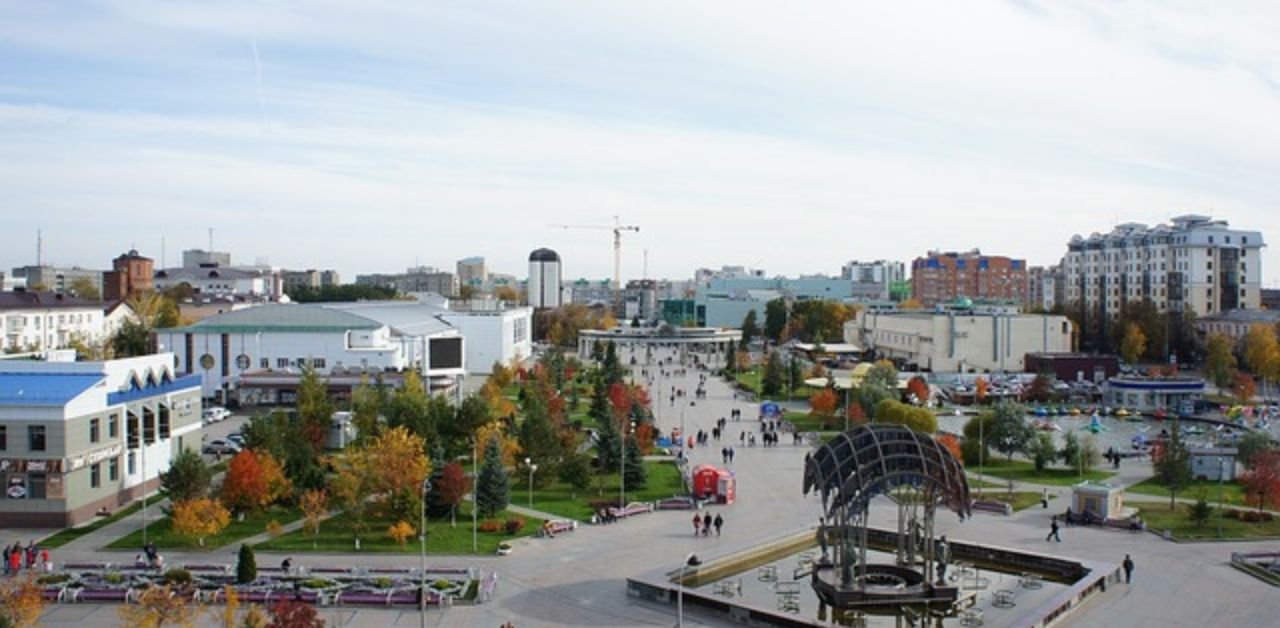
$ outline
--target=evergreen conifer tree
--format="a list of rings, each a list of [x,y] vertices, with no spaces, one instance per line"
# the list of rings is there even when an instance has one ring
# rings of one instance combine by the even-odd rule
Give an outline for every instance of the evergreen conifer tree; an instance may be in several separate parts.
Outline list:
[[[486,517],[491,517],[508,506],[510,497],[510,482],[507,471],[503,464],[502,455],[502,447],[498,436],[494,435],[486,445],[485,457],[479,475],[475,493],[476,499],[476,506],[480,514]]]

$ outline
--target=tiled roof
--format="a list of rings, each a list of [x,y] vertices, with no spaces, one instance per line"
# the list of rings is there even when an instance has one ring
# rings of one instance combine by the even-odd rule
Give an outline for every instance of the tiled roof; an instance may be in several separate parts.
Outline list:
[[[356,329],[379,329],[382,325],[378,322],[366,317],[338,310],[313,305],[299,304],[265,304],[210,316],[188,327],[175,330],[179,332],[204,333],[302,332],[331,331],[344,331]]]

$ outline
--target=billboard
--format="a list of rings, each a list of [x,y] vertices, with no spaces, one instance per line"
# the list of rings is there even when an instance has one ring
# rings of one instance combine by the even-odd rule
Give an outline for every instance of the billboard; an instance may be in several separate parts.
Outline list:
[[[463,340],[460,336],[450,338],[433,338],[429,340],[429,368],[434,369],[463,368]]]

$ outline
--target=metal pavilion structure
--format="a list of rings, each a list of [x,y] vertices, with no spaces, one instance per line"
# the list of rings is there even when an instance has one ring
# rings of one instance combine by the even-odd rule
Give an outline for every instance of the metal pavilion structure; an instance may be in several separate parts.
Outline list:
[[[939,507],[951,510],[964,519],[970,515],[969,486],[959,460],[931,436],[895,424],[872,424],[854,427],[806,456],[804,472],[804,494],[816,490],[822,499],[824,513],[818,533],[824,556],[813,568],[812,583],[820,599],[834,609],[914,606],[949,612],[960,592],[943,581],[930,582],[938,563],[938,546],[933,537],[933,519]],[[868,519],[870,500],[884,494],[897,503],[897,530],[893,564],[873,564],[868,561],[869,534]]]

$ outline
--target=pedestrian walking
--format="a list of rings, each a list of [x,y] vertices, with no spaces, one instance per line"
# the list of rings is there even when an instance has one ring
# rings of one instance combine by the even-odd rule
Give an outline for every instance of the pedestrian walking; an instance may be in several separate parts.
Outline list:
[[[730,463],[732,463],[736,452],[734,448],[730,446],[728,453],[729,454],[728,458]]]
[[[1131,577],[1134,567],[1134,562],[1129,554],[1126,554],[1122,564],[1125,575],[1125,580],[1126,584],[1131,584]]]
[[[702,533],[705,537],[710,534],[713,523],[712,517],[710,513],[705,513],[703,520],[703,526]]]
[[[1047,487],[1042,489],[1042,497],[1041,501],[1042,505],[1042,508],[1046,509],[1048,508],[1049,496]]]
[[[723,525],[724,521],[721,515],[718,512],[713,521],[714,528],[717,536],[719,537],[721,533],[721,529]]]
[[[1046,537],[1046,541],[1055,540],[1061,542],[1059,534],[1059,525],[1056,516],[1053,516],[1051,520],[1051,527],[1049,535]]]
[[[693,524],[695,531],[695,536],[698,536],[701,532],[702,519],[696,512],[693,516]]]

